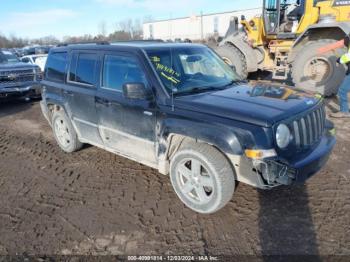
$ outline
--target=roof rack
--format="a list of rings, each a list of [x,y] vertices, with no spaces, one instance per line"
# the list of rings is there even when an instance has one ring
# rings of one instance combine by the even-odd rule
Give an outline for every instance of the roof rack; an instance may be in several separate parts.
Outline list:
[[[137,43],[141,43],[145,42],[146,43],[151,42],[151,43],[153,42],[158,43],[162,43],[165,41],[161,39],[148,39],[144,40],[127,40],[115,41],[110,44],[115,43],[131,43],[135,42]]]
[[[57,47],[60,47],[74,45],[88,45],[92,44],[99,45],[109,45],[111,44],[107,41],[94,41],[90,42],[82,41],[84,42],[80,42],[66,43],[62,43],[57,45]]]

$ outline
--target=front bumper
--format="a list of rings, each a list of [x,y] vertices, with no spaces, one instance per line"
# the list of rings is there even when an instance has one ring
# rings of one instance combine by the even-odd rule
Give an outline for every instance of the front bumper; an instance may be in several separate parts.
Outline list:
[[[304,183],[308,179],[319,171],[320,171],[323,166],[325,166],[336,143],[336,138],[332,135],[328,134],[323,136],[321,140],[317,146],[310,152],[302,154],[297,154],[294,158],[287,161],[280,160],[276,160],[266,161],[263,169],[261,169],[263,183],[266,184],[267,181],[268,186],[273,185],[289,185],[293,183]]]
[[[268,189],[282,185],[290,185],[294,183],[302,183],[315,174],[326,164],[333,149],[336,143],[335,136],[328,134],[323,136],[320,142],[313,150],[303,154],[298,154],[292,159],[288,159],[288,161],[276,158],[260,160],[252,160],[242,156],[229,156],[235,168],[237,180],[255,187],[263,189]]]
[[[294,169],[296,172],[294,181],[297,182],[302,183],[322,169],[323,166],[325,166],[336,143],[335,137],[331,135],[326,135],[328,136],[324,136],[318,146],[314,149],[312,153],[303,158],[299,160],[295,160],[290,163],[290,167]]]
[[[35,98],[39,98],[41,95],[41,85],[36,82],[32,82],[34,83],[29,83],[22,86],[4,87],[0,87],[0,98],[20,97],[24,97],[25,96]]]

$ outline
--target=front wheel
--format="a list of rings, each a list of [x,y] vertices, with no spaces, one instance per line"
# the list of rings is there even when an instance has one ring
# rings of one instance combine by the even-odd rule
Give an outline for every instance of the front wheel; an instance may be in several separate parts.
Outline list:
[[[200,213],[207,214],[214,213],[223,207],[231,200],[235,187],[235,183],[234,172],[229,162],[222,153],[210,145],[195,143],[192,143],[180,149],[174,156],[171,161],[170,168],[170,174],[171,182],[176,193],[180,199],[186,206],[195,211]]]
[[[323,54],[317,54],[318,49],[336,41],[334,40],[325,39],[311,42],[301,49],[295,59],[292,66],[292,75],[293,81],[296,87],[320,93],[325,96],[330,96],[337,93],[338,90],[345,77],[346,71],[346,67],[337,63],[337,58],[346,52],[346,50],[339,49]]]

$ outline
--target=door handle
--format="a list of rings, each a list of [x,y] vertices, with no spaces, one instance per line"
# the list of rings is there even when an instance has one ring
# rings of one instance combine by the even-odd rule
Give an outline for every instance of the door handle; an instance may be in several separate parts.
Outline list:
[[[63,91],[63,92],[65,95],[72,96],[73,98],[74,94],[74,93],[70,91],[66,90]]]
[[[96,98],[96,103],[97,103],[107,106],[111,106],[112,104],[113,103],[109,101],[109,100],[101,98]]]

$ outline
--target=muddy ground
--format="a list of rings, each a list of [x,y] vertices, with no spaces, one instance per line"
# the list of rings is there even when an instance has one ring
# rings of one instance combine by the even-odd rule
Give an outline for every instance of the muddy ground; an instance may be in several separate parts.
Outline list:
[[[80,254],[167,254],[182,255],[199,254],[222,255],[300,254],[329,255],[333,254],[350,255],[350,121],[336,121],[338,144],[327,166],[304,185],[278,188],[270,191],[260,191],[243,184],[239,185],[232,200],[224,209],[213,215],[208,216],[196,214],[184,206],[177,198],[167,177],[160,175],[153,169],[93,147],[87,147],[76,153],[69,155],[62,152],[55,143],[49,126],[42,116],[38,102],[29,103],[19,102],[2,103],[0,110],[0,254]]]

